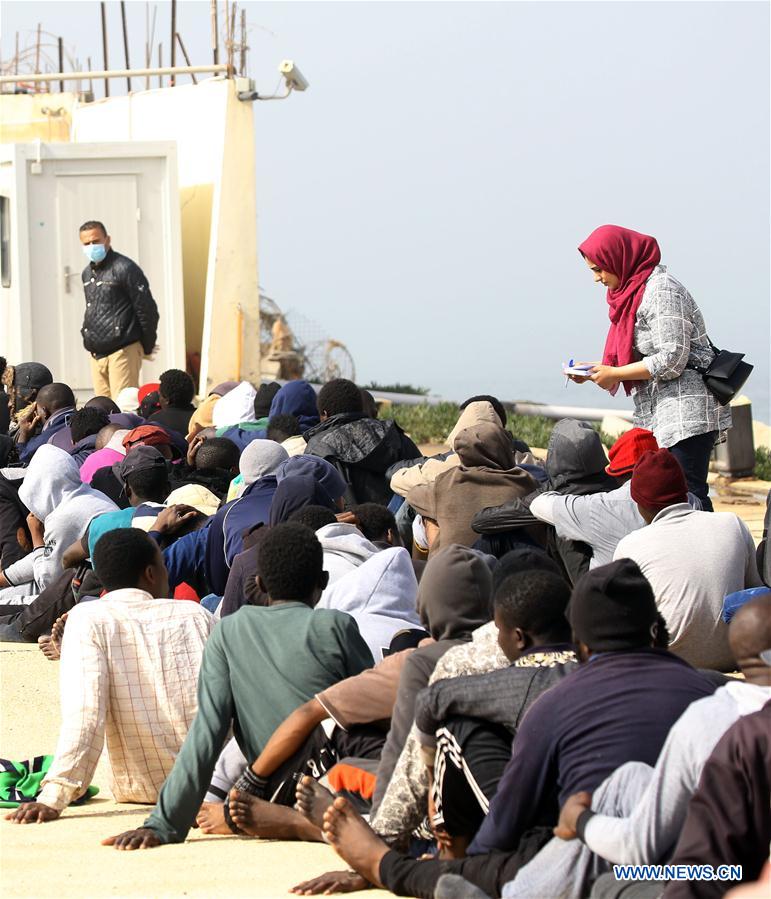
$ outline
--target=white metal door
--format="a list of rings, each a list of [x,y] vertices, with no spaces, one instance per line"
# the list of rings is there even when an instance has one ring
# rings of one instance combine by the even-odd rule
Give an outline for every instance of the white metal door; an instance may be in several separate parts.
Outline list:
[[[115,250],[136,260],[138,256],[138,241],[139,213],[137,175],[128,173],[102,173],[85,171],[71,174],[56,173],[56,189],[58,264],[56,321],[52,320],[48,339],[50,358],[59,359],[59,364],[53,369],[58,380],[62,380],[77,390],[90,390],[92,386],[88,353],[84,350],[80,330],[82,325],[85,301],[80,274],[87,263],[79,242],[78,228],[87,220],[98,220],[105,224]]]

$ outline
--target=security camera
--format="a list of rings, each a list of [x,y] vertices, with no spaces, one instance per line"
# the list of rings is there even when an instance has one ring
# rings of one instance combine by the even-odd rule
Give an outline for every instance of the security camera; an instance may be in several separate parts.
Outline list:
[[[284,60],[279,67],[279,71],[284,78],[288,88],[291,90],[304,91],[308,88],[309,84],[293,61],[289,60]]]

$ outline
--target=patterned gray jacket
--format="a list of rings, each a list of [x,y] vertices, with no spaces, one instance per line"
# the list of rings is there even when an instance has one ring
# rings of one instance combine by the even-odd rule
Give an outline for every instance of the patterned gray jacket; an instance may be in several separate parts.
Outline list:
[[[712,431],[723,432],[731,427],[731,412],[729,406],[720,406],[715,398],[707,389],[699,373],[685,366],[689,363],[707,366],[715,355],[710,347],[702,314],[688,290],[668,273],[665,265],[658,265],[647,281],[642,301],[636,315],[634,340],[636,352],[653,377],[649,380],[640,382],[632,394],[635,406],[634,424],[653,431],[660,447],[669,447],[687,438]]]

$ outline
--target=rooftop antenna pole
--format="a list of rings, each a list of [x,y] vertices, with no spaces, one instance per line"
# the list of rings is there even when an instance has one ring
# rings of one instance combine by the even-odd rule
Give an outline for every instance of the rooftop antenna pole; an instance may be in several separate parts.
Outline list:
[[[191,65],[190,59],[187,52],[181,36],[179,33],[176,33],[176,38],[178,42],[187,66],[190,67]],[[198,83],[195,73],[191,73],[191,77],[194,85]]]
[[[247,49],[246,40],[246,9],[241,9],[241,33],[240,56],[240,75],[243,76],[246,74],[246,53]]]
[[[230,21],[229,4],[229,0],[224,0],[224,41],[225,57],[223,61],[228,66],[230,61],[229,38],[229,25]]]
[[[90,55],[87,58],[87,67],[89,72],[93,71],[92,61]],[[93,80],[89,77],[89,91],[91,94],[93,100]]]
[[[35,66],[34,70],[36,74],[40,73],[40,47],[41,29],[41,25],[42,24],[38,23],[37,28],[36,38],[35,57]],[[35,88],[35,92],[37,92],[38,88],[36,83]]]
[[[126,9],[124,0],[121,0],[120,5],[122,24],[122,30],[124,47],[125,65],[126,70],[130,70],[129,53],[129,49],[126,14]],[[131,84],[131,77],[127,75],[127,89],[130,94],[132,89]]]
[[[210,0],[211,32],[211,44],[213,56],[213,62],[215,65],[219,64],[219,51],[217,5],[217,0]],[[18,33],[17,35],[17,58],[18,56]]]
[[[102,34],[104,70],[109,71],[108,52],[107,27],[106,20],[106,5],[103,1],[100,3],[101,11],[101,24]],[[108,79],[104,79],[104,85],[105,97],[110,97],[109,81]]]
[[[230,78],[234,73],[235,65],[234,61],[235,45],[235,35],[236,9],[237,5],[236,0],[233,0],[231,7],[230,24],[230,38],[228,46],[229,53],[228,62],[229,69],[228,74]]]
[[[64,72],[64,63],[63,40],[62,36],[57,38],[58,50],[58,62],[59,72]],[[59,84],[59,91],[64,93],[64,81],[60,79]]]
[[[175,38],[176,34],[176,0],[171,0],[171,34],[170,57],[170,65],[173,69],[176,64],[176,42]],[[172,73],[170,80],[170,85],[175,87],[175,77]]]
[[[146,44],[146,68],[150,68],[151,64],[154,39],[154,34],[157,12],[157,5],[154,5],[153,10],[152,25],[149,29],[149,34],[148,41]],[[146,89],[150,90],[150,77],[149,74],[146,78]],[[147,7],[147,21],[149,24],[149,1]]]

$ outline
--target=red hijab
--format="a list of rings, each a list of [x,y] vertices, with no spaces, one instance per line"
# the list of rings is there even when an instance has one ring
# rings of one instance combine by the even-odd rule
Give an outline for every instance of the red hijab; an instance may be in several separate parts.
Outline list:
[[[646,282],[662,257],[656,238],[614,225],[605,225],[596,229],[578,248],[580,253],[602,269],[616,275],[620,282],[618,288],[606,292],[611,324],[603,353],[603,364],[614,366],[624,366],[634,361],[634,331],[636,312],[642,300]],[[623,382],[626,394],[630,394],[635,381]]]

